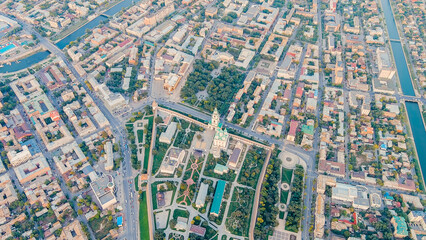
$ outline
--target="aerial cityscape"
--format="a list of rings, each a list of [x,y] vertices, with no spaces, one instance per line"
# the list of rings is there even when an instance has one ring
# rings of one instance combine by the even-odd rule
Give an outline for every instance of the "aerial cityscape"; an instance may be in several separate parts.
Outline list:
[[[33,0],[0,0],[0,239],[11,240],[96,240],[203,240],[321,240],[426,239],[426,191],[423,173],[426,169],[426,2],[420,0]]]

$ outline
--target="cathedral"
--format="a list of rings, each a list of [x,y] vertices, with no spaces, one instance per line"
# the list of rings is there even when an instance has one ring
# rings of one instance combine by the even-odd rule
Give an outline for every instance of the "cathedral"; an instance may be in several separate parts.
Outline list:
[[[221,150],[226,150],[229,140],[229,134],[226,129],[222,129],[222,125],[220,121],[220,116],[217,110],[218,109],[215,109],[212,116],[211,120],[210,120],[208,125],[210,129],[215,130],[215,135],[213,140],[213,144],[212,151],[215,158],[219,158]]]

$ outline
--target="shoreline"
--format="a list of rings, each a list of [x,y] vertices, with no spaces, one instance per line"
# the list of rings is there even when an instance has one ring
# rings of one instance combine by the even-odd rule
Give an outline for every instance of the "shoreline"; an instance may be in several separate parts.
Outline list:
[[[100,13],[96,14],[94,18],[89,21],[87,20],[81,25],[76,29],[62,37],[54,41],[52,41],[55,45],[59,42],[61,41],[78,30],[94,20],[100,16],[105,16],[106,14],[104,13],[120,3],[126,0],[116,1],[113,5],[107,6],[109,7],[105,9]]]
[[[1,65],[10,65],[14,62],[19,61],[35,54],[42,51],[49,51],[43,46],[41,45],[31,50],[27,51],[24,53],[18,56],[13,57],[13,58],[1,61],[0,62]]]
[[[402,40],[401,36],[403,36],[406,42],[406,40],[403,33],[402,35],[400,31],[400,30],[396,21],[395,22],[395,24],[399,39],[397,40],[401,45],[407,67],[414,92],[416,97],[421,97],[421,95],[418,89],[418,84],[415,83],[414,80],[416,77],[415,75],[413,79],[412,72],[412,71],[415,72],[415,69],[411,69],[412,64],[411,62],[409,63],[407,55],[405,49],[404,44]],[[390,0],[386,0],[389,1],[389,6],[390,6],[393,19],[395,20],[395,19],[394,9]],[[400,24],[401,29],[403,28],[402,24],[401,26]]]
[[[426,188],[425,180],[423,172],[421,162],[420,164],[420,159],[418,155],[417,148],[414,137],[413,132],[411,125],[410,119],[409,119],[407,107],[406,102],[404,99],[403,102],[405,109],[405,114],[407,118],[408,125],[410,129],[410,135],[413,141],[413,146],[416,159],[415,157],[414,160],[416,165],[417,162],[419,169],[420,175],[422,177],[422,181],[420,182],[419,180],[419,186],[421,183],[425,192],[426,190],[425,186]],[[425,122],[422,116],[421,118],[423,123],[423,127],[424,127],[426,131],[426,127]],[[419,111],[421,108],[421,102],[420,104],[418,102]],[[418,177],[419,173],[416,174]],[[421,114],[421,111],[420,112]]]
[[[393,41],[398,43],[401,44],[401,48],[404,56],[404,60],[409,74],[411,85],[413,89],[414,95],[416,97],[420,97],[417,95],[419,95],[418,91],[414,88],[415,85],[413,81],[414,81],[410,71],[409,66],[405,52],[403,48],[403,44],[401,40],[401,35],[397,25],[396,22],[393,8],[391,3],[390,0],[379,0],[382,14],[382,16],[385,20],[385,24],[386,22],[386,17],[384,11],[383,4],[382,6],[382,1],[388,1],[391,12],[392,17],[395,24],[396,29],[398,37],[398,39],[391,39],[388,28],[390,27],[386,25],[386,32],[388,37],[388,41],[394,61],[393,61],[396,68],[397,65],[395,60],[395,56],[393,51],[392,42]],[[400,89],[404,96],[405,95],[402,88],[401,78],[399,77],[399,73],[397,69],[396,70],[397,75],[400,83]]]
[[[386,31],[390,48],[393,59],[393,62],[396,68],[396,61],[391,41],[399,42],[401,46],[403,52],[405,63],[406,64],[412,88],[413,88],[414,96],[417,97],[417,92],[414,87],[412,78],[410,70],[408,68],[408,64],[403,47],[400,35],[400,33],[396,24],[392,6],[389,0],[379,0],[379,5],[380,3],[382,17],[384,18],[386,24],[386,18],[384,9],[381,1],[388,1],[390,7],[393,20],[397,29],[398,39],[391,39],[389,33],[389,26],[386,25]],[[415,164],[418,164],[420,172],[420,175],[422,178],[422,182],[418,181],[423,187],[424,191],[426,191],[425,179],[423,174],[422,167],[418,153],[415,139],[413,133],[413,128],[412,128],[406,104],[406,101],[402,101],[404,102],[405,112],[411,137],[413,140],[413,146],[415,154]],[[398,69],[396,69],[396,73],[400,84],[400,88],[399,91],[404,94],[402,87],[402,84]],[[423,123],[423,127],[425,128],[423,117],[422,119]],[[420,111],[420,105],[418,105],[419,109]],[[418,177],[419,173],[416,173]]]

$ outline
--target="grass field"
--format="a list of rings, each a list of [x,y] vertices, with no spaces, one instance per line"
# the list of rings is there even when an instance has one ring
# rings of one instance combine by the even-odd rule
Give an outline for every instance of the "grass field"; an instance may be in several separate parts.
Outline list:
[[[143,141],[143,136],[144,134],[142,129],[138,129],[140,130],[137,130],[138,143],[142,143]]]
[[[147,135],[149,134],[151,136],[150,138],[146,137],[146,143],[148,146],[145,150],[144,157],[143,170],[148,170],[148,166],[150,154],[149,154],[151,143],[151,141],[150,140],[152,136],[152,132],[148,132]],[[148,129],[152,129],[153,125],[153,116],[149,117],[146,117],[147,120],[148,118]]]
[[[138,181],[139,177],[139,173],[135,178],[134,180],[136,192],[137,191],[138,193],[139,189]]]
[[[228,211],[228,215],[226,219],[226,228],[233,234],[245,237],[248,237],[251,212],[253,203],[253,200],[255,192],[252,190],[245,188],[236,187],[234,190]]]
[[[144,151],[145,151],[144,153],[144,157],[143,170],[147,170],[148,169],[149,155],[150,148],[145,148]]]
[[[290,169],[282,168],[281,181],[289,184],[290,185],[293,173],[293,170]]]
[[[286,204],[287,202],[288,197],[289,193],[289,191],[285,191],[281,190],[280,203],[282,203]]]
[[[179,217],[189,218],[190,215],[188,211],[177,208],[176,208],[173,213],[173,219],[177,219]]]
[[[149,231],[148,215],[147,204],[146,192],[143,192],[140,200],[139,199],[140,206],[139,210],[139,214],[140,234],[140,239],[143,240],[150,240]]]

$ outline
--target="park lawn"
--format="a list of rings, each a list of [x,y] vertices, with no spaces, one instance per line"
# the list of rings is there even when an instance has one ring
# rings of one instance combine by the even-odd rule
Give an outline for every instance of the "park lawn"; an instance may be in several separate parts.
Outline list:
[[[183,210],[178,208],[176,208],[173,213],[173,219],[176,219],[176,221],[178,217],[189,218],[190,214],[189,213],[187,210]]]
[[[231,233],[239,236],[248,237],[249,231],[249,227],[251,215],[254,196],[255,192],[250,189],[238,187],[235,187],[232,196],[226,220],[226,227]],[[240,225],[236,228],[232,228],[233,222],[236,222]],[[234,213],[242,213],[235,216]]]
[[[139,190],[138,179],[139,181],[139,174],[135,177],[134,181],[135,185],[135,189],[137,193]]]
[[[291,169],[282,168],[281,179],[281,181],[286,183],[290,185],[293,173],[293,170]]]
[[[153,157],[152,174],[154,175],[157,173],[161,166],[162,162],[169,147],[169,144],[164,143],[160,143],[157,138],[156,144],[156,148],[158,149],[156,153]]]
[[[180,196],[176,199],[176,203],[180,203],[187,206],[191,205],[191,202],[194,196],[195,189],[195,184],[191,185],[190,192],[189,196],[185,199],[185,196],[182,194],[188,189],[188,185],[184,182],[182,182],[179,191],[178,196]],[[182,202],[184,199],[186,200],[184,201],[186,202]],[[192,188],[192,192],[191,190]]]
[[[138,129],[140,130],[137,130],[138,143],[143,143],[143,138],[144,134],[142,129]]]
[[[156,182],[152,184],[151,183],[151,188],[152,200],[153,210],[157,209],[157,203],[156,199],[157,189],[157,185],[161,183],[160,182]]]
[[[143,150],[145,151],[144,154],[144,159],[143,170],[147,170],[148,169],[149,157],[150,151],[150,147],[146,148]],[[148,145],[150,145],[149,143]]]
[[[289,191],[285,191],[281,190],[280,200],[280,204],[281,203],[287,204],[288,194],[289,196]]]
[[[143,170],[147,171],[148,169],[148,163],[149,163],[151,140],[152,136],[152,132],[150,132],[148,131],[147,135],[151,136],[151,137],[146,136],[146,140],[147,148],[143,149],[145,150],[144,157]],[[151,117],[147,117],[144,119],[148,119],[148,129],[152,129],[153,125],[153,116],[149,116]]]
[[[149,230],[148,215],[147,202],[146,193],[145,191],[141,194],[141,198],[139,201],[140,204],[139,209],[139,215],[140,233],[140,239],[143,240],[150,240]]]
[[[238,183],[254,188],[256,188],[257,182],[258,184],[260,174],[266,157],[266,151],[265,149],[253,146],[248,150],[244,161],[238,177]]]
[[[206,176],[215,178],[227,181],[232,182],[235,180],[236,176],[235,170],[229,169],[228,173],[225,173],[221,175],[214,172],[214,167],[215,169],[216,164],[220,164],[226,166],[227,162],[229,158],[228,154],[222,151],[221,153],[221,157],[217,159],[213,157],[213,154],[209,154],[207,160],[207,162],[204,169],[204,173],[202,173]]]

